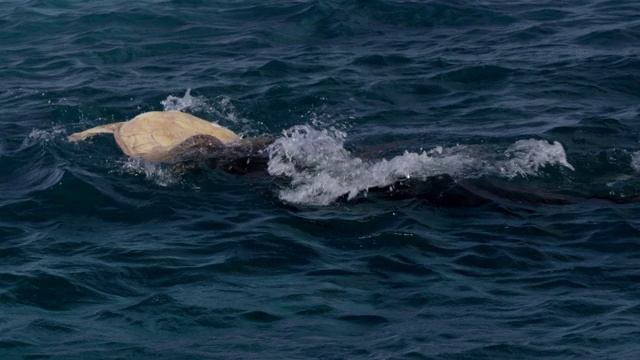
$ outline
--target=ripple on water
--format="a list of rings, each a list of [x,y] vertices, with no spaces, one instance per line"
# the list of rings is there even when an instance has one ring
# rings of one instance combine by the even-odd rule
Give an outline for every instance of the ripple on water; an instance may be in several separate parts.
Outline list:
[[[8,282],[8,289],[1,295],[3,303],[8,304],[12,303],[25,305],[51,311],[66,311],[80,305],[84,305],[98,303],[105,299],[102,294],[65,276],[51,274],[40,271],[35,271],[31,274],[27,275],[16,275],[11,277]]]
[[[0,190],[0,351],[6,358],[219,358],[541,358],[634,358],[638,352],[638,234],[637,209],[640,161],[637,125],[640,63],[632,46],[638,41],[637,4],[627,0],[599,1],[588,5],[559,2],[272,1],[56,1],[23,3],[0,1],[1,51]],[[267,133],[279,136],[270,152],[269,172],[239,176],[208,169],[193,173],[126,158],[109,135],[73,144],[64,139],[70,132],[126,119],[150,110],[182,110],[224,125],[245,136]]]

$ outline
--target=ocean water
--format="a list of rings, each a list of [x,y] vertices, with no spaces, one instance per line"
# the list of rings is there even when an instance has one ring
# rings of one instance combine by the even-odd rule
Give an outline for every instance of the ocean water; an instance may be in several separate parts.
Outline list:
[[[307,1],[101,0],[7,0],[0,3],[0,359],[636,359],[640,354],[640,57],[640,8],[636,1],[382,1],[311,0]],[[268,164],[251,174],[231,174],[211,167],[186,172],[171,164],[155,164],[125,157],[110,136],[98,136],[81,143],[69,143],[67,135],[94,126],[127,119],[151,110],[181,110],[218,123],[246,137],[269,134],[277,138],[266,153]]]

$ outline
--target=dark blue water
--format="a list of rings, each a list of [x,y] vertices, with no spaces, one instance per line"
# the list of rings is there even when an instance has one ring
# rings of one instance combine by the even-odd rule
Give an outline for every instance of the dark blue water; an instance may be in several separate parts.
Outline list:
[[[1,359],[210,359],[361,359],[633,359],[640,355],[640,136],[640,8],[636,1],[396,1],[8,0],[0,3],[0,353]],[[172,165],[147,163],[123,156],[110,135],[100,136],[83,143],[68,143],[66,135],[94,126],[128,119],[150,110],[180,110],[214,121],[244,135],[275,134],[267,169],[243,176],[211,168],[187,173]]]

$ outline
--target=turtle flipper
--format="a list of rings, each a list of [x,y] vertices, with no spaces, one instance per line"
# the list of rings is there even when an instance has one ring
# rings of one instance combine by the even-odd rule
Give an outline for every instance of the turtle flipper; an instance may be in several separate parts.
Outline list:
[[[121,126],[122,122],[118,122],[116,123],[112,123],[99,126],[80,132],[75,133],[68,136],[68,140],[72,142],[78,141],[82,141],[89,137],[93,136],[100,133],[112,133],[116,130]]]

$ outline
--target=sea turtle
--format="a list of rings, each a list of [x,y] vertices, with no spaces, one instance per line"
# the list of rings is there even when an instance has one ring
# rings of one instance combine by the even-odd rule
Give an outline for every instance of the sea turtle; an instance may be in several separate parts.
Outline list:
[[[119,146],[126,155],[140,158],[153,162],[179,162],[191,160],[208,159],[217,157],[231,158],[246,157],[264,150],[272,140],[270,137],[259,137],[243,139],[231,130],[189,114],[178,111],[154,111],[141,114],[126,122],[119,122],[102,125],[68,136],[69,142],[81,141],[87,138],[100,133],[113,133],[116,141]]]
[[[228,172],[242,174],[266,170],[269,158],[265,150],[274,140],[272,136],[262,136],[244,139],[228,129],[188,114],[177,111],[157,111],[140,114],[129,121],[106,124],[73,134],[68,137],[69,141],[80,141],[100,133],[113,133],[116,141],[126,155],[137,157],[153,162],[180,163],[181,169],[193,169],[203,165],[216,167]],[[454,179],[451,175],[443,174],[422,179],[402,180],[390,186],[368,189],[369,192],[381,192],[383,198],[397,199],[408,198],[421,198],[431,203],[449,206],[476,206],[492,202],[513,201],[518,203],[545,204],[573,204],[583,201],[594,199],[623,203],[640,201],[640,196],[630,196],[622,198],[597,195],[577,196],[546,191],[537,187],[529,187],[491,178],[469,179]],[[376,151],[384,150],[386,147],[397,148],[399,143],[395,142],[382,146],[375,147],[362,154],[370,156]]]

